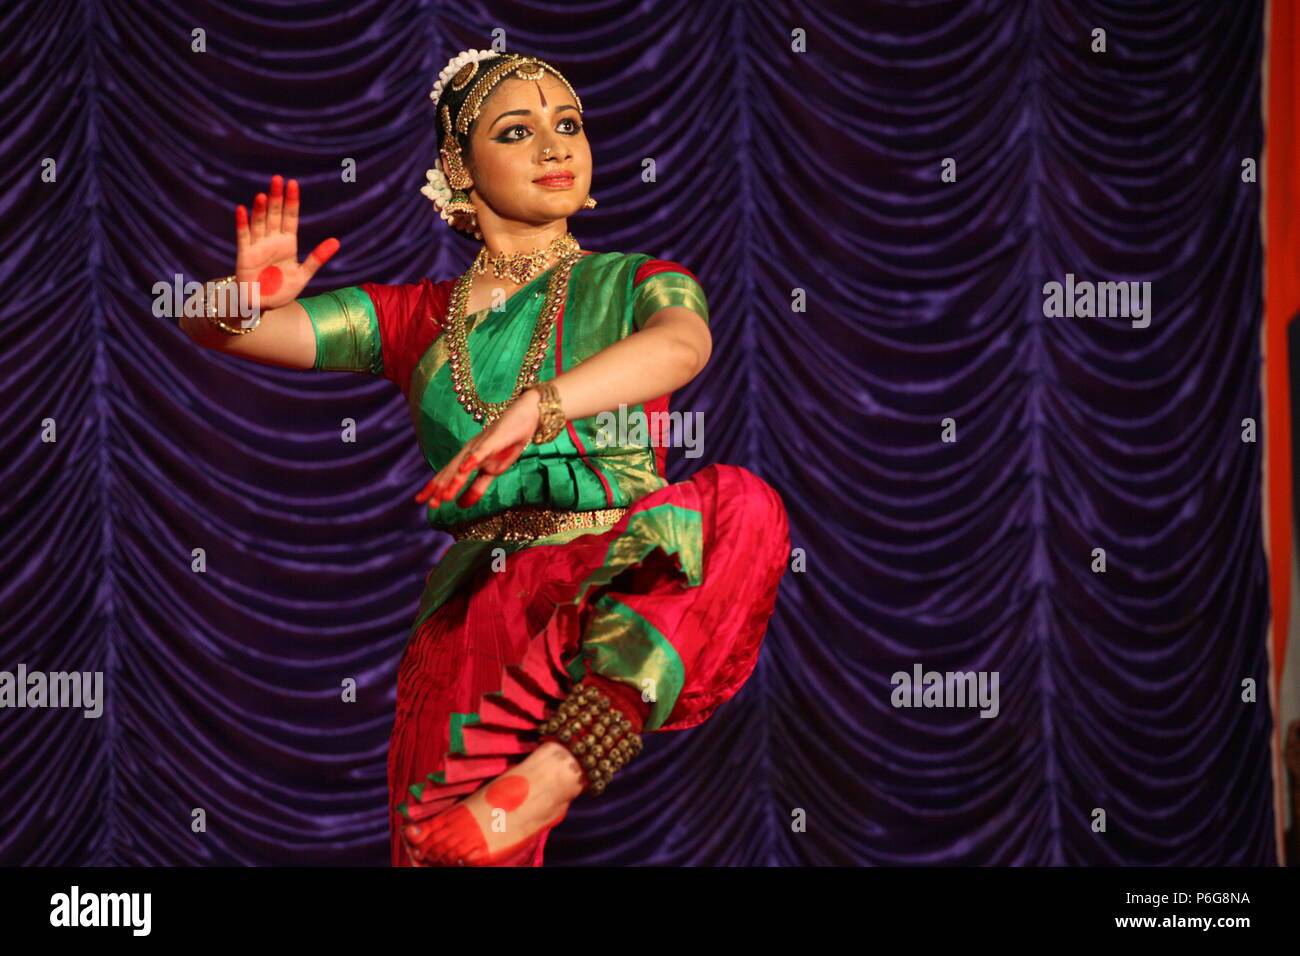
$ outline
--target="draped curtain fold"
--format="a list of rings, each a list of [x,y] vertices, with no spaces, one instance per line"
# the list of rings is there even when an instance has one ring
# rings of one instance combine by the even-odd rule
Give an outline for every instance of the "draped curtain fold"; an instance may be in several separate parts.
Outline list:
[[[1276,859],[1269,766],[1268,587],[1260,521],[1260,444],[1242,441],[1243,419],[1260,420],[1261,257],[1259,184],[1242,181],[1242,159],[1261,157],[1261,2],[1048,0],[789,2],[136,2],[24,0],[1,12],[3,145],[4,563],[0,670],[102,671],[104,716],[57,709],[0,710],[0,864],[386,864],[386,761],[397,666],[425,577],[446,543],[427,528],[411,497],[427,478],[402,396],[383,379],[271,368],[201,351],[152,306],[154,284],[233,271],[233,210],[279,173],[302,181],[302,251],[333,235],[343,244],[309,291],[458,274],[477,246],[444,226],[419,190],[436,151],[428,89],[452,54],[493,41],[560,67],[584,100],[599,206],[569,224],[586,249],[652,253],[693,270],[710,299],[715,357],[673,406],[704,415],[703,458],[669,457],[675,480],[714,460],[749,466],[781,491],[791,515],[792,559],[758,670],[738,697],[693,731],[656,736],[605,796],[579,800],[548,843],[549,864],[1268,864]],[[1043,285],[1076,280],[1150,282],[1151,322],[1045,316]],[[892,676],[923,670],[997,672],[999,709],[894,707]]]

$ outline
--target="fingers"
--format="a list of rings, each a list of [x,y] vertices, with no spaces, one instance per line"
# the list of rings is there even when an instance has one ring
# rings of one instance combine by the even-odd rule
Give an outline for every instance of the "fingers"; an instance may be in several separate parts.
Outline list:
[[[462,473],[464,462],[475,459],[478,448],[482,441],[482,434],[470,439],[454,457],[442,468],[434,476],[416,497],[417,501],[431,500],[431,506],[436,507],[449,498],[446,489],[449,480]]]
[[[242,205],[236,208],[236,234],[238,250],[242,251],[248,244],[281,232],[297,233],[300,202],[298,181],[288,180],[287,189],[283,177],[277,174],[270,181],[269,194],[257,193],[253,206],[251,220],[248,213]],[[333,253],[329,252],[316,263],[317,268]],[[318,249],[324,248],[324,243]]]
[[[340,244],[339,239],[331,237],[318,245],[307,258],[302,265],[309,278],[339,250]]]
[[[444,468],[426,485],[424,490],[417,497],[417,501],[426,502],[435,509],[453,498],[463,484],[470,477],[469,473],[457,470],[449,473],[448,469]]]
[[[415,497],[416,501],[423,503],[428,501],[430,507],[438,507],[442,502],[442,497],[439,492],[442,488],[443,475],[446,475],[446,468],[442,468],[438,473],[428,480]]]
[[[505,448],[490,456],[482,462],[478,475],[469,486],[458,501],[459,507],[466,508],[473,506],[480,500],[496,477],[505,471],[512,465],[527,443],[525,442]]]
[[[464,485],[473,475],[469,472],[463,472],[458,469],[443,476],[436,486],[432,503],[435,507],[454,499]]]
[[[457,502],[459,507],[466,508],[473,506],[480,500],[497,475],[484,471],[477,476]]]
[[[283,178],[278,174],[272,177],[270,184],[270,196],[267,213],[267,234],[272,235],[277,234],[282,231],[283,196]]]
[[[482,432],[470,440],[463,448],[461,454],[463,456],[458,465],[454,458],[444,470],[444,478],[451,479],[461,475],[467,475],[478,467],[483,456],[484,444],[486,432]]]
[[[493,476],[499,475],[509,468],[520,454],[527,446],[528,442],[522,442],[499,450],[484,460],[480,466],[482,471]]]
[[[445,499],[443,492],[449,475],[457,466],[456,461],[466,453],[463,449],[456,457],[433,476],[416,496],[416,501],[422,503],[428,501],[432,507],[438,507]]]
[[[248,210],[241,204],[237,206],[235,218],[236,224],[237,258],[243,255],[251,241]]]
[[[429,480],[420,492],[418,492],[414,499],[418,503],[422,503],[429,499],[434,493],[438,477],[437,474]]]
[[[255,199],[251,227],[251,238],[254,243],[266,236],[266,225],[268,198],[265,193],[258,193]]]
[[[300,202],[299,185],[296,179],[290,179],[287,184],[282,227],[282,231],[295,236],[298,228]]]
[[[528,440],[518,441],[494,451],[489,450],[498,437],[492,437],[485,431],[466,444],[415,496],[415,501],[436,508],[454,499],[465,489],[465,493],[459,503],[461,507],[467,507],[480,499],[495,477],[508,469],[528,445]]]

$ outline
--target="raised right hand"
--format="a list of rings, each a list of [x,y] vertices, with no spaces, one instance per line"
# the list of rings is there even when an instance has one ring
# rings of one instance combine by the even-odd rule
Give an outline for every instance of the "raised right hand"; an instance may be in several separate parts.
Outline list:
[[[268,310],[285,305],[296,299],[317,271],[340,247],[339,241],[332,237],[320,243],[302,263],[297,262],[297,232],[299,213],[299,186],[297,180],[289,179],[286,190],[282,176],[276,175],[271,180],[269,201],[266,193],[257,193],[250,225],[249,213],[241,203],[236,210],[237,259],[235,272],[238,282],[258,282],[260,310]]]

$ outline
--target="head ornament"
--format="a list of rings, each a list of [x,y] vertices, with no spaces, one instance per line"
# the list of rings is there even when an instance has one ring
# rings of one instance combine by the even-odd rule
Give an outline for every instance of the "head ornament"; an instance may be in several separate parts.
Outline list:
[[[429,95],[437,115],[437,134],[439,153],[447,170],[446,174],[437,168],[427,170],[427,184],[420,189],[437,207],[442,218],[451,226],[482,239],[473,205],[465,191],[473,184],[466,169],[461,150],[461,139],[467,140],[473,123],[479,116],[484,102],[500,82],[511,77],[527,80],[539,80],[547,71],[564,83],[581,113],[581,100],[563,75],[551,65],[535,58],[513,53],[471,49],[460,53],[443,68]],[[596,202],[589,197],[585,208],[592,208]]]

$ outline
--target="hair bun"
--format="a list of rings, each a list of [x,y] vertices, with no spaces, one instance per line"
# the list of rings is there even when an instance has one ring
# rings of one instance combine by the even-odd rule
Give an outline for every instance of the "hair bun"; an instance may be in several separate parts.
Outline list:
[[[451,59],[441,71],[429,95],[435,106],[439,105],[441,96],[445,87],[460,70],[469,63],[476,63],[492,57],[511,55],[503,51],[483,50],[471,49],[460,53]]]

